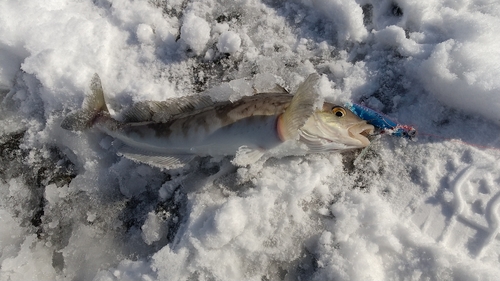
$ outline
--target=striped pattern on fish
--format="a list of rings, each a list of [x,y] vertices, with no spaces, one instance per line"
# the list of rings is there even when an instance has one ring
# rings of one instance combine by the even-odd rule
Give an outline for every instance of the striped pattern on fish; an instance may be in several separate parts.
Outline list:
[[[305,153],[357,148],[365,146],[370,143],[365,136],[373,131],[373,127],[347,110],[331,103],[324,103],[323,108],[315,108],[318,98],[316,85],[320,77],[316,74],[310,75],[299,87],[296,94],[292,96],[286,92],[278,93],[263,93],[245,97],[235,102],[214,102],[207,96],[184,97],[163,102],[141,102],[122,113],[123,121],[119,121],[111,117],[107,109],[99,76],[95,74],[91,82],[92,94],[88,98],[83,109],[67,116],[61,124],[63,128],[70,130],[81,130],[94,126],[121,142],[117,153],[133,160],[164,168],[174,168],[182,166],[196,156],[218,156],[244,154],[249,161],[237,162],[244,165],[259,159],[267,151],[286,143],[295,142],[305,144]]]

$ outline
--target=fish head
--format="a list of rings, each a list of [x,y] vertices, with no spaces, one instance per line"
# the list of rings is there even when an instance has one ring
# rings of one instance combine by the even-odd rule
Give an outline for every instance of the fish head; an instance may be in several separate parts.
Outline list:
[[[324,103],[322,108],[318,110],[309,118],[304,126],[300,130],[300,141],[309,146],[310,150],[317,151],[327,151],[360,148],[368,146],[371,142],[368,138],[374,131],[374,127],[363,120],[349,110],[341,106],[330,103]]]

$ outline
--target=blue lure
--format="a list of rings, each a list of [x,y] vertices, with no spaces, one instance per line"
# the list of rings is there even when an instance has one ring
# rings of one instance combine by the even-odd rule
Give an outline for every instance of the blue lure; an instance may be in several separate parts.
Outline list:
[[[379,113],[367,107],[358,104],[350,103],[346,103],[345,107],[351,111],[356,115],[362,119],[365,120],[383,133],[389,133],[394,136],[400,137],[404,137],[410,139],[410,140],[416,136],[416,130],[413,126],[399,124],[381,113]]]

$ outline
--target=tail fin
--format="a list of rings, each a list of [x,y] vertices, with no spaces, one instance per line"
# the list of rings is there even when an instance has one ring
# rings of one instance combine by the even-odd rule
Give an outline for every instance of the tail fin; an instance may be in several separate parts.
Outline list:
[[[61,123],[61,127],[67,130],[77,131],[81,131],[89,128],[93,125],[95,120],[98,116],[104,112],[108,112],[108,110],[104,99],[104,95],[102,86],[101,81],[97,73],[92,77],[90,86],[91,92],[84,102],[83,108],[67,116]]]
[[[278,130],[280,137],[283,141],[297,138],[299,131],[316,110],[315,106],[319,98],[319,94],[315,88],[319,80],[320,76],[317,74],[310,74],[306,80],[300,85],[290,104],[284,113],[279,117],[278,126]]]

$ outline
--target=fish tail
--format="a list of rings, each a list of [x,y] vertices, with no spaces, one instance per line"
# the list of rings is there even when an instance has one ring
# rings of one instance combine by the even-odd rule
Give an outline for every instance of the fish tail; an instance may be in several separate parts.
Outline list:
[[[297,138],[299,134],[299,130],[304,126],[306,122],[313,114],[316,110],[316,104],[319,98],[319,94],[316,89],[316,86],[320,78],[318,74],[309,74],[307,79],[300,85],[290,104],[282,115],[281,114],[278,118],[277,128],[280,139],[284,141]]]
[[[61,127],[67,130],[77,131],[81,131],[89,128],[93,126],[96,120],[100,116],[105,115],[109,115],[109,112],[105,102],[103,90],[102,86],[101,81],[97,73],[95,73],[92,78],[90,86],[91,92],[84,102],[83,108],[67,116],[61,123]]]

